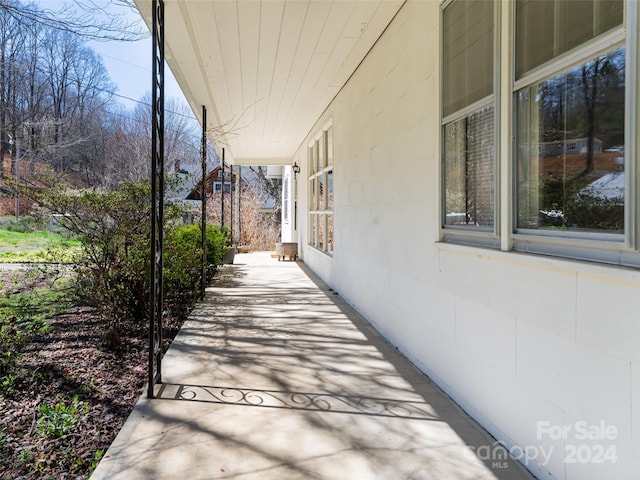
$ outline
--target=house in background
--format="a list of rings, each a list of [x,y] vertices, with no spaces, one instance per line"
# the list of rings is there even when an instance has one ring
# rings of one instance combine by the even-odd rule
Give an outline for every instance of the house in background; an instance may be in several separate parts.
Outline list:
[[[202,175],[202,167],[200,163],[187,162],[177,159],[167,167],[167,173],[172,180],[169,185],[165,194],[167,200],[174,202],[179,202],[186,207],[190,211],[183,216],[181,220],[184,223],[192,223],[194,219],[194,212],[201,210],[201,200],[199,194],[197,197],[193,195],[193,191],[200,182]],[[213,160],[207,161],[207,169],[213,168]]]
[[[224,184],[224,193],[229,194],[236,191],[236,181],[238,177],[231,169],[229,165],[225,165],[225,169],[223,174],[222,165],[218,165],[207,173],[205,181],[205,191],[207,195],[221,192]],[[194,183],[187,197],[188,199],[195,200],[200,200],[201,198],[202,187],[201,174],[200,175],[200,179]]]
[[[569,480],[636,479],[640,470],[640,152],[639,10],[637,1],[438,1],[410,0],[245,2],[241,1],[181,2],[165,1],[165,39],[168,62],[195,113],[208,109],[206,130],[236,122],[243,126],[223,139],[233,165],[284,165],[282,241],[297,241],[302,260],[539,478]],[[603,142],[590,160],[601,170],[595,173],[582,162],[569,172],[567,156],[553,163],[553,176],[546,171],[539,147],[549,132],[570,129],[578,139],[593,135]],[[625,174],[621,222],[590,215],[586,196],[575,193],[622,166]],[[542,210],[577,219],[569,224],[548,226],[539,219]],[[151,1],[135,0],[140,12],[150,22]],[[601,156],[615,148],[611,159]]]
[[[246,167],[225,165],[224,174],[220,164],[207,173],[205,184],[205,191],[208,194],[220,194],[224,186],[224,194],[232,194],[236,192],[238,188],[242,189],[247,188],[253,190],[261,198],[260,211],[266,215],[270,215],[274,213],[274,208],[277,202],[276,199],[269,195],[264,188],[258,174],[255,169],[259,167],[250,166]],[[199,179],[198,181],[193,182],[185,198],[192,201],[201,201],[202,183]],[[279,181],[281,178],[276,167],[271,167],[271,170],[267,169],[265,174],[267,179],[271,181]]]
[[[574,154],[587,153],[588,147],[588,138],[577,138],[573,139],[569,139],[554,141],[540,143],[540,156],[553,156],[565,154]],[[595,137],[593,140],[593,151],[596,153],[600,153],[604,150],[602,148],[603,142]]]

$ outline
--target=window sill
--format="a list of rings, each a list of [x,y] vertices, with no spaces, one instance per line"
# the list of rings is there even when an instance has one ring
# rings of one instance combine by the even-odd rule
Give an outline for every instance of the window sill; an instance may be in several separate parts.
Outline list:
[[[479,230],[481,231],[467,229],[463,228],[448,227],[446,228],[442,228],[442,238],[444,242],[475,246],[487,248],[500,249],[500,238],[492,232]]]
[[[539,254],[576,260],[639,268],[640,266],[640,252],[628,248],[623,244],[621,236],[608,235],[601,238],[571,238],[551,235],[518,233],[513,235],[513,249],[518,252]]]
[[[440,252],[452,253],[471,256],[478,259],[520,265],[524,268],[545,268],[582,274],[604,276],[618,279],[622,281],[631,281],[636,282],[640,281],[640,270],[613,264],[595,261],[591,259],[587,261],[575,258],[560,257],[549,254],[537,253],[533,254],[519,250],[515,251],[505,251],[452,243],[438,242],[436,246]]]
[[[318,253],[325,255],[326,257],[333,258],[333,252],[326,251],[319,248],[310,244],[307,244],[306,247]]]

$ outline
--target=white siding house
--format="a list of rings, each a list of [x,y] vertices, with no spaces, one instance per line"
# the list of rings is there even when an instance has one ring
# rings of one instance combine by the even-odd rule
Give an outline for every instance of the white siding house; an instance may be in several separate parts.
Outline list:
[[[552,2],[516,1],[409,0],[397,2],[210,2],[166,2],[170,64],[196,113],[204,105],[216,110],[221,124],[238,118],[257,123],[265,139],[253,132],[242,145],[244,129],[228,142],[235,163],[284,165],[287,206],[282,239],[298,242],[301,259],[538,477],[566,480],[637,479],[640,471],[640,141],[637,133],[640,98],[637,2]],[[583,188],[624,167],[624,202],[581,196]],[[591,136],[596,147],[549,158],[539,154],[541,143]],[[227,86],[234,80],[258,97],[248,100]],[[261,85],[261,78],[276,78],[286,86],[274,97],[275,85]],[[213,45],[205,51],[188,33],[198,32]],[[294,51],[277,49],[282,36],[295,45]],[[599,103],[589,103],[592,88],[599,87]],[[292,58],[283,75],[279,67],[286,53]],[[347,18],[330,9],[351,5]],[[148,2],[137,0],[140,11],[148,18]],[[291,117],[296,129],[276,122]],[[297,64],[300,54],[314,60]],[[342,63],[333,56],[343,48]],[[251,79],[240,72],[258,71]],[[295,86],[296,97],[284,94]],[[278,151],[277,141],[289,146]]]

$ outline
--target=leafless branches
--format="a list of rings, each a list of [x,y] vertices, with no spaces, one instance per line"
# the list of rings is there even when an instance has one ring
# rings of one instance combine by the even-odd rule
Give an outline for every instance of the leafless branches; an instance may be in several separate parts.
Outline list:
[[[51,29],[72,33],[87,40],[107,41],[111,40],[126,41],[133,41],[148,37],[148,32],[139,25],[132,2],[128,0],[114,0],[110,2],[93,0],[87,1],[75,0],[70,4],[66,4],[59,10],[36,8],[32,5],[23,4],[15,0],[0,0],[0,9],[10,16],[16,21],[24,25],[36,24]]]

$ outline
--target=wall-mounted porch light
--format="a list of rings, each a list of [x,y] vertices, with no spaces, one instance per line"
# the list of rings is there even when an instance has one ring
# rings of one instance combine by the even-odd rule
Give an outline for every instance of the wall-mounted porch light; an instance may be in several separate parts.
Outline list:
[[[297,177],[297,174],[301,172],[300,166],[297,165],[297,161],[296,163],[295,161],[292,167],[292,170],[294,174],[294,179],[298,178]]]

